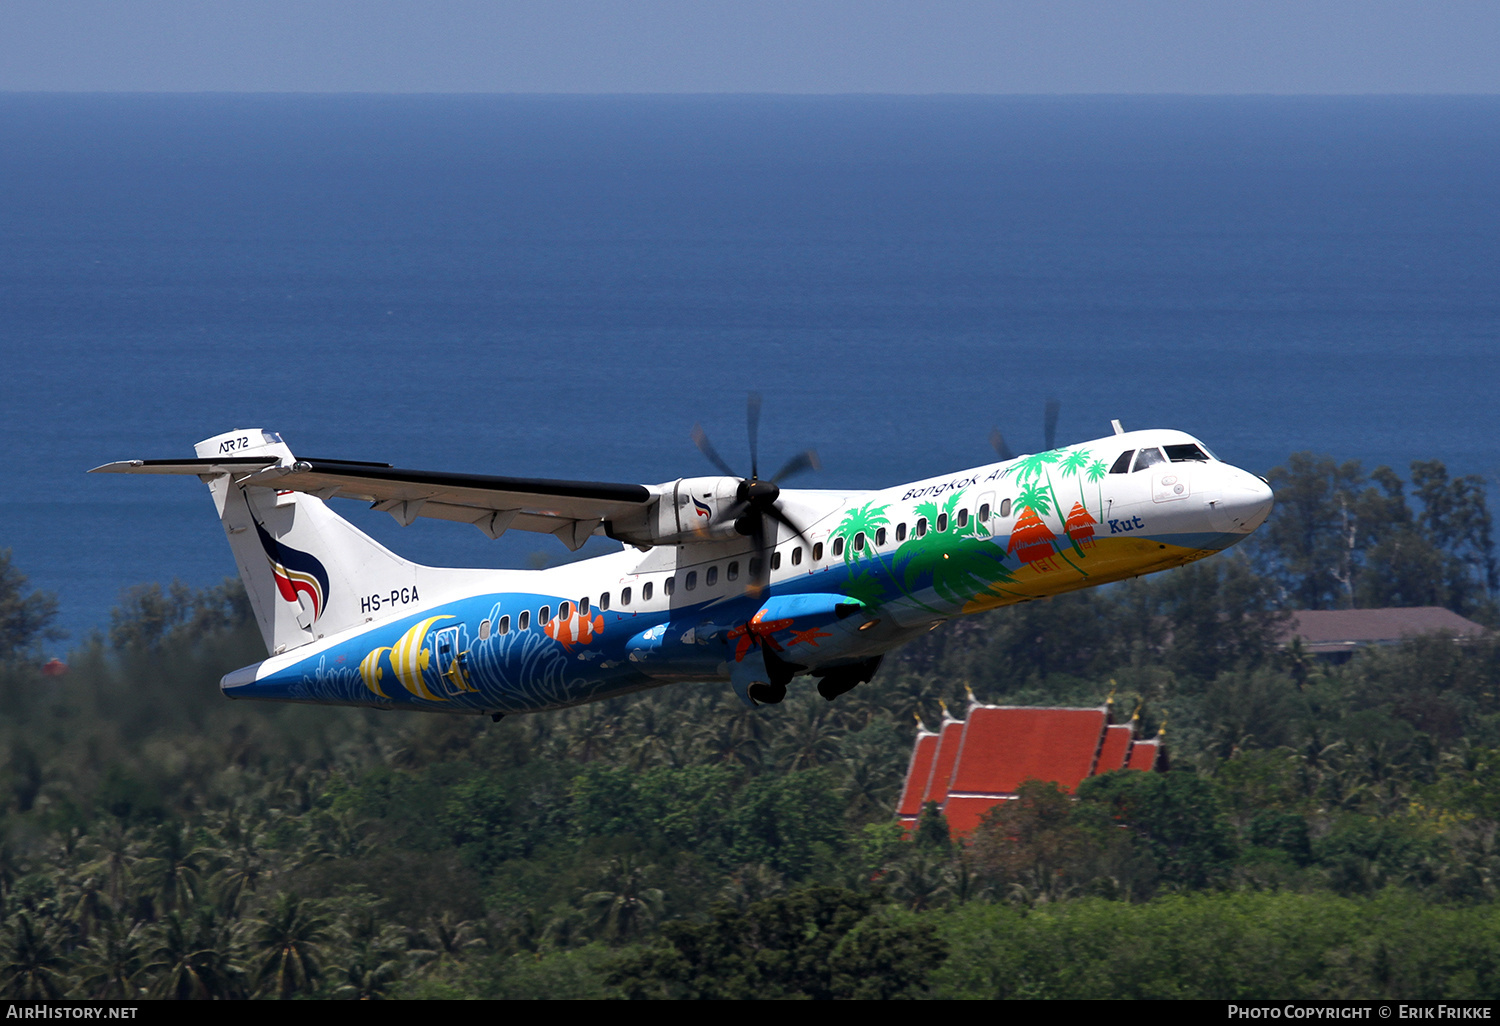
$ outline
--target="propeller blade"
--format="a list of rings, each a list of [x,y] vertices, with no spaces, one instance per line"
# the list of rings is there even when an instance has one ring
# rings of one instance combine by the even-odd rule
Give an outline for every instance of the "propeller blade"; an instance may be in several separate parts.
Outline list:
[[[1060,401],[1055,398],[1051,398],[1046,401],[1045,412],[1045,451],[1049,451],[1055,448],[1057,423],[1060,411]]]
[[[713,526],[734,522],[746,513],[751,507],[749,501],[738,500],[720,512],[713,520]]]
[[[821,464],[815,450],[809,449],[795,456],[786,463],[771,480],[778,483],[785,479],[810,470],[816,471],[821,469]]]
[[[990,443],[1001,459],[1005,461],[1013,460],[1015,456],[1006,443],[998,427],[993,429],[989,437]]]
[[[811,549],[812,544],[802,528],[775,506],[771,506],[764,509],[765,515],[786,526]]]
[[[726,476],[738,477],[712,446],[701,424],[695,424],[692,433],[693,440],[698,449]]]
[[[770,559],[774,546],[768,541],[764,515],[756,518],[756,530],[751,534],[754,572],[746,588],[746,593],[752,597],[760,596],[769,585],[770,573]]]
[[[760,393],[752,391],[748,396],[747,405],[747,424],[751,463],[751,480],[758,480],[758,427],[762,404],[762,397]]]

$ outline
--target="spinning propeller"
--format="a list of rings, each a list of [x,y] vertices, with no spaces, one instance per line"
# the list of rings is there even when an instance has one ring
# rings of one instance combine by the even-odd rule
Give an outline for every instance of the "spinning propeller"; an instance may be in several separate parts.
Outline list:
[[[1046,402],[1044,416],[1044,429],[1045,447],[1043,451],[1049,451],[1056,448],[1056,432],[1060,409],[1060,401],[1055,398],[1050,398]],[[1016,458],[1016,454],[1011,451],[998,427],[995,427],[990,434],[990,443],[1002,460],[1008,461]]]
[[[754,569],[748,589],[753,596],[759,594],[769,581],[771,551],[774,547],[777,523],[784,524],[811,549],[811,544],[803,530],[779,508],[780,482],[805,471],[820,469],[816,451],[809,449],[794,456],[769,480],[761,480],[758,475],[758,427],[762,402],[761,394],[752,391],[747,403],[747,421],[752,473],[748,479],[739,477],[713,447],[700,423],[694,426],[692,436],[697,447],[725,476],[740,478],[735,501],[716,518],[716,523],[732,522],[736,532],[753,539],[755,554]],[[768,529],[767,520],[774,522]]]

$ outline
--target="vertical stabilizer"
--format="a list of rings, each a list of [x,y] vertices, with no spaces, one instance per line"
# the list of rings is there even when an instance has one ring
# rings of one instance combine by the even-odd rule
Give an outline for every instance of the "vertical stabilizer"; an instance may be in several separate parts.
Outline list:
[[[315,495],[275,489],[275,470],[293,465],[293,454],[276,433],[241,429],[207,439],[196,445],[198,458],[271,456],[279,465],[263,470],[205,475],[268,650],[275,655],[393,611],[420,603],[418,572],[426,569],[397,556],[340,517]]]

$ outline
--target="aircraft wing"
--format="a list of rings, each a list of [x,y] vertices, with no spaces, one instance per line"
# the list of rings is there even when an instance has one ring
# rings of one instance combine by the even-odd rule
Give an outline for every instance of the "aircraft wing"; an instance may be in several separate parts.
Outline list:
[[[135,460],[106,464],[91,472],[120,473],[217,475],[228,473],[240,478],[241,485],[309,493],[322,499],[345,498],[369,502],[372,508],[388,512],[405,526],[420,516],[473,524],[493,539],[509,529],[553,534],[575,551],[594,533],[602,533],[603,522],[643,512],[657,497],[657,492],[644,485],[488,476],[401,469],[388,464],[326,459],[298,458],[288,467],[269,457]]]

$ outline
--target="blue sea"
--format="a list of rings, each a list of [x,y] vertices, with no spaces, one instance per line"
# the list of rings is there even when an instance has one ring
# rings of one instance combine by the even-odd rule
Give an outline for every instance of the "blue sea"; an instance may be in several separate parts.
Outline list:
[[[813,445],[825,467],[807,486],[868,488],[987,462],[996,425],[1019,452],[1040,448],[1045,400],[1061,400],[1061,443],[1107,434],[1110,421],[1190,430],[1228,460],[1261,473],[1304,448],[1374,465],[1440,457],[1457,473],[1500,475],[1495,396],[1500,356],[1500,98],[1075,98],[6,95],[0,95],[0,367],[6,436],[0,542],[36,586],[55,592],[73,643],[105,625],[122,588],[150,581],[214,584],[234,568],[204,488],[193,480],[84,475],[107,460],[191,454],[194,441],[233,427],[273,428],[299,453],[468,472],[647,482],[712,472],[688,437],[700,420],[731,462],[746,466],[744,407],[750,389],[765,393],[762,469]],[[432,563],[518,567],[567,554],[553,539],[515,533],[492,543],[471,527],[424,521],[408,528],[348,502],[339,508],[398,552]]]

